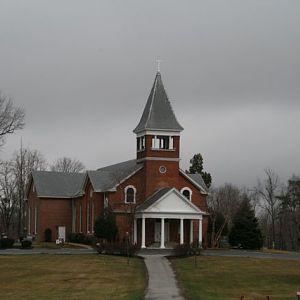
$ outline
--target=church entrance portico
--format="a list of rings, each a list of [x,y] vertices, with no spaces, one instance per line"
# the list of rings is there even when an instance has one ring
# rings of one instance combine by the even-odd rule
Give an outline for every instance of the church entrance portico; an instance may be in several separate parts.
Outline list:
[[[141,248],[146,248],[146,246],[154,242],[159,243],[159,248],[164,249],[167,242],[172,242],[181,244],[188,243],[198,242],[201,247],[202,241],[202,217],[204,213],[197,207],[182,195],[174,188],[173,189],[167,188],[159,191],[140,205],[137,208],[134,223],[134,244],[138,243],[137,237],[140,237]],[[137,226],[138,220],[141,220],[141,226]],[[196,230],[197,236],[193,235]]]

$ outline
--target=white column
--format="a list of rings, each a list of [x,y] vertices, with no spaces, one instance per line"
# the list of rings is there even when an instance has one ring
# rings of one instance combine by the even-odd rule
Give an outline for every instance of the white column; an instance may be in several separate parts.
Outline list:
[[[199,243],[199,247],[202,248],[202,219],[199,219],[199,235],[198,239]]]
[[[164,222],[164,218],[161,218],[161,239],[160,248],[165,248],[164,239],[165,239],[165,235],[164,232],[165,234]]]
[[[194,243],[193,242],[193,220],[190,220],[190,244]]]
[[[142,217],[142,239],[141,248],[146,248],[145,243],[145,217]]]
[[[137,220],[138,219],[134,218],[134,244],[137,244]]]
[[[169,149],[173,150],[174,146],[173,139],[173,137],[168,138],[170,139],[169,142]]]
[[[183,221],[185,220],[181,219],[180,220],[180,244],[183,244],[184,242],[184,223]]]

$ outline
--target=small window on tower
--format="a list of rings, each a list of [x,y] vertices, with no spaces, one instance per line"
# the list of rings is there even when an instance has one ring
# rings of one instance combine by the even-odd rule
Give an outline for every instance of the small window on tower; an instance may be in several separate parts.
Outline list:
[[[145,136],[141,136],[143,137],[138,137],[137,140],[137,151],[143,151],[145,148]]]
[[[135,203],[136,190],[134,186],[127,186],[125,189],[125,203]]]

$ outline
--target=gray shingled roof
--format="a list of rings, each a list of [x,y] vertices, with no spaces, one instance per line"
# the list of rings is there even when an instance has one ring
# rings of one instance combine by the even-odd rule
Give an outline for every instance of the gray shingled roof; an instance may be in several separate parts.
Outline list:
[[[134,128],[134,133],[138,133],[145,130],[159,130],[178,131],[182,131],[183,127],[179,124],[174,113],[163,85],[160,73],[158,72],[156,75],[155,80],[148,99],[141,118],[139,123],[135,129]]]
[[[95,171],[88,171],[88,175],[91,181],[93,187],[95,191],[107,191],[112,189],[130,175],[142,168],[143,164],[139,163],[139,165],[135,159],[127,161],[102,168]]]
[[[187,174],[186,172],[186,174],[191,180],[195,182],[200,186],[202,187],[204,191],[208,192],[208,188],[205,183],[201,175],[202,174]]]
[[[83,194],[83,188],[86,177],[86,173],[65,173],[61,172],[39,171],[33,171],[32,174],[33,179],[35,188],[38,196],[41,197],[64,198],[70,198],[77,197]]]
[[[145,211],[147,209],[157,201],[171,190],[173,189],[171,188],[162,188],[156,192],[151,196],[144,201],[144,202],[137,206],[136,211],[139,212]]]

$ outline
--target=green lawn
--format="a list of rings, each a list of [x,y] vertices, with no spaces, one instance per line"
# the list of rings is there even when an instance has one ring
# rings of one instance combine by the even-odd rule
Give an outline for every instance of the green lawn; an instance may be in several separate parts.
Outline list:
[[[143,261],[137,258],[131,259],[128,266],[126,258],[113,256],[85,255],[24,255],[10,256],[0,256],[0,264],[1,268],[0,277],[0,298],[8,300],[13,299],[103,299],[124,299],[131,300],[143,298],[146,281],[146,273]]]
[[[238,300],[242,294],[245,300],[265,300],[267,295],[270,296],[270,300],[276,299],[279,300],[288,300],[296,299],[296,291],[300,291],[300,261],[262,259],[231,257],[209,257],[201,256],[197,258],[197,267],[195,267],[194,258],[174,259],[172,263],[177,273],[178,280],[188,300],[216,300],[220,299],[225,300],[234,299]]]

